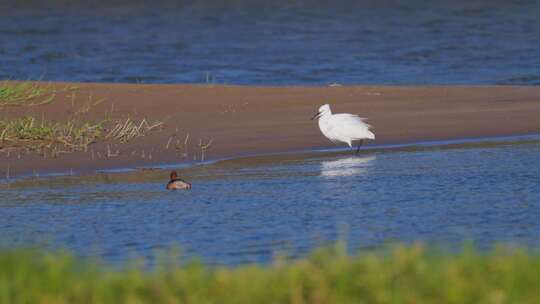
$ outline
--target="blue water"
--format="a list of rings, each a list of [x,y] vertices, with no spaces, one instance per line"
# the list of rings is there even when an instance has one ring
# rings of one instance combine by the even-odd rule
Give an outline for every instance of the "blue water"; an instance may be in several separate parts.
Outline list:
[[[265,1],[209,1],[181,1],[176,3],[142,1],[118,1],[106,8],[94,5],[62,1],[57,5],[48,3],[7,1],[0,2],[0,78],[58,80],[93,82],[204,83],[263,85],[324,85],[336,82],[343,84],[501,84],[540,85],[540,1],[497,1],[487,0],[465,1],[352,1]]]
[[[284,252],[291,256],[302,256],[316,246],[342,238],[346,240],[351,251],[380,246],[390,241],[409,242],[419,241],[458,250],[466,241],[472,241],[482,250],[502,242],[539,249],[540,242],[540,141],[533,142],[469,145],[444,148],[431,147],[394,149],[366,152],[358,156],[336,153],[239,159],[185,169],[180,173],[194,184],[191,191],[170,192],[163,190],[168,172],[152,171],[31,180],[0,187],[0,246],[11,247],[38,244],[54,248],[68,248],[82,255],[98,255],[108,261],[120,262],[134,256],[152,259],[156,250],[180,245],[186,257],[197,256],[209,263],[228,264],[270,261],[277,252]]]

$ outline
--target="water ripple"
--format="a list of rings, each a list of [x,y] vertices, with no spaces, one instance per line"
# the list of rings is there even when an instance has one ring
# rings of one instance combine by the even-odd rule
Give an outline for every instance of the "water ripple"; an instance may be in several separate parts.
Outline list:
[[[371,152],[357,156],[338,154],[327,154],[304,158],[293,156],[278,158],[262,158],[258,161],[235,160],[184,169],[195,187],[190,191],[167,192],[163,190],[163,179],[167,172],[150,171],[98,175],[94,177],[67,177],[27,182],[30,186],[17,185],[0,189],[0,245],[9,246],[43,243],[47,246],[69,248],[82,255],[97,254],[109,261],[122,261],[135,254],[153,260],[154,250],[180,245],[186,258],[196,255],[211,263],[235,264],[249,262],[267,262],[279,253],[289,256],[303,255],[314,247],[342,236],[348,241],[351,249],[368,248],[393,240],[408,242],[417,240],[459,248],[465,240],[473,240],[482,249],[499,242],[511,242],[533,247],[540,246],[540,225],[537,220],[540,215],[540,145],[536,140],[517,144],[490,144],[442,149],[421,148],[410,150]]]
[[[532,0],[513,2],[479,0],[472,2],[439,1],[427,3],[419,0],[378,4],[373,1],[356,1],[344,0],[330,3],[298,1],[293,3],[273,2],[269,4],[241,2],[222,6],[214,1],[185,2],[181,4],[159,3],[146,7],[136,3],[124,2],[105,9],[75,1],[68,7],[41,7],[15,3],[4,8],[0,20],[0,66],[10,69],[0,69],[0,78],[57,80],[94,82],[205,83],[209,74],[212,82],[231,84],[283,84],[324,85],[336,82],[344,84],[498,84],[539,85],[537,69],[540,56],[540,25],[534,12],[540,11],[540,2]]]

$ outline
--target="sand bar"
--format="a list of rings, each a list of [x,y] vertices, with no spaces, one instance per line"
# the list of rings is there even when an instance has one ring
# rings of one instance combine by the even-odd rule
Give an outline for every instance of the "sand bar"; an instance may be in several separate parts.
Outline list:
[[[0,176],[5,177],[8,166],[10,176],[56,172],[88,173],[99,169],[132,167],[171,163],[180,163],[201,160],[201,144],[212,143],[205,153],[205,158],[210,159],[266,153],[298,151],[335,146],[321,135],[316,122],[309,120],[321,104],[330,103],[335,113],[344,112],[356,113],[364,117],[373,125],[377,144],[411,143],[421,141],[533,134],[540,134],[540,87],[490,86],[409,86],[403,87],[379,86],[299,87],[272,87],[205,85],[101,84],[87,83],[53,83],[60,90],[52,103],[39,106],[9,106],[0,109],[1,120],[28,115],[53,121],[62,121],[88,104],[84,120],[97,121],[106,118],[121,121],[129,117],[135,120],[163,121],[163,127],[125,143],[103,140],[91,145],[88,151],[68,153],[53,157],[28,153],[0,151]],[[76,87],[75,93],[60,91],[64,87]],[[108,150],[115,156],[107,157]]]

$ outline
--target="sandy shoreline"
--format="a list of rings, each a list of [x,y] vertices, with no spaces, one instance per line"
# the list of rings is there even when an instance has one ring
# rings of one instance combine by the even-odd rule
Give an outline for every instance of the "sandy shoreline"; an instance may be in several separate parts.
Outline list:
[[[116,84],[73,83],[53,83],[56,88],[76,86],[76,98],[70,93],[59,91],[52,103],[40,106],[0,107],[1,120],[30,115],[54,121],[61,121],[85,105],[90,105],[84,119],[91,121],[101,120],[106,116],[114,120],[134,119],[165,122],[163,127],[125,143],[101,140],[90,146],[91,150],[64,154],[54,157],[29,153],[0,151],[0,176],[5,177],[8,169],[10,176],[56,172],[86,173],[100,169],[143,166],[147,165],[199,161],[201,157],[200,143],[213,142],[205,154],[206,159],[234,157],[262,153],[297,151],[335,146],[321,135],[316,122],[309,120],[321,104],[331,103],[334,111],[356,113],[368,118],[369,123],[373,125],[377,140],[370,143],[385,144],[495,136],[507,136],[540,133],[540,87],[488,86],[448,86],[404,87],[377,86],[309,87],[253,87],[231,86]],[[114,156],[107,157],[108,151],[113,151]]]

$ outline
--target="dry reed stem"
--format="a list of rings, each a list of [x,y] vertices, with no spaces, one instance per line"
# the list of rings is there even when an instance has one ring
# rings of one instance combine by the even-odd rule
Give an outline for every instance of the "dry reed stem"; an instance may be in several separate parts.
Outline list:
[[[201,150],[201,161],[204,161],[205,159],[205,155],[206,151],[211,145],[213,141],[211,138],[207,144],[203,144],[203,142],[201,138],[199,141],[199,146]]]
[[[129,117],[124,121],[118,121],[114,127],[109,132],[104,138],[111,138],[123,142],[127,142],[133,139],[133,138],[146,135],[146,133],[163,124],[163,122],[157,122],[151,125],[150,125],[146,119],[144,119],[138,123],[134,121]]]
[[[165,147],[166,150],[168,150],[173,137],[172,135],[171,138],[170,136]]]

